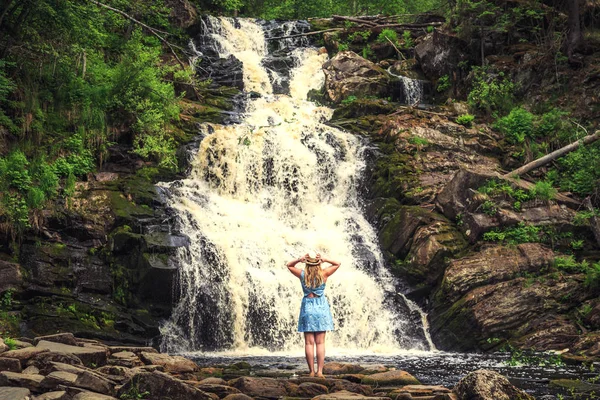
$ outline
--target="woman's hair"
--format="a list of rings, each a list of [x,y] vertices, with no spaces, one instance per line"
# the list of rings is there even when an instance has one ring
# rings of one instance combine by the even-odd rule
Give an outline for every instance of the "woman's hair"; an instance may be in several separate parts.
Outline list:
[[[305,269],[304,280],[306,286],[312,288],[316,288],[320,286],[324,281],[322,269],[320,264],[315,265],[311,265],[307,264]]]

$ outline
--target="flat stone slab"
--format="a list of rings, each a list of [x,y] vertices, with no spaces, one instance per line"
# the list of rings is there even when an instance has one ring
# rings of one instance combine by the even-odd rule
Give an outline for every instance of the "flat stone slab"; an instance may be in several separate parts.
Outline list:
[[[160,365],[164,367],[166,372],[177,373],[184,373],[195,372],[199,370],[199,368],[197,364],[190,360],[180,356],[170,356],[167,354],[163,354],[140,352],[140,357],[145,364],[150,365]]]
[[[83,392],[76,395],[71,399],[75,400],[119,400],[114,397],[90,392]]]
[[[32,347],[29,347],[20,349],[16,350],[13,350],[2,353],[2,357],[13,358],[18,359],[21,363],[21,365],[24,369],[28,360],[41,353],[47,352],[47,349]]]
[[[358,373],[364,370],[365,368],[357,364],[337,362],[330,362],[324,364],[323,369],[323,373],[326,375],[334,375],[351,374]]]
[[[413,376],[406,371],[398,370],[387,371],[389,372],[378,373],[366,376],[362,379],[362,383],[370,385],[379,387],[384,386],[393,386],[416,385],[420,385],[420,382]]]
[[[37,337],[33,339],[33,344],[36,345],[42,340],[47,341],[65,344],[75,346],[78,344],[77,340],[72,333],[59,333],[57,334],[49,335]]]
[[[40,395],[35,398],[35,400],[62,400],[66,398],[66,391],[55,391],[51,392],[48,392]]]
[[[30,390],[25,388],[5,387],[0,387],[0,400],[29,400],[31,394]]]
[[[40,384],[45,377],[41,375],[28,375],[6,371],[2,371],[4,372],[0,372],[0,386],[15,386],[28,389],[35,392],[40,392]]]
[[[78,357],[83,363],[85,365],[89,367],[105,366],[107,359],[107,351],[104,347],[89,345],[84,347],[74,346],[42,340],[40,340],[35,348],[49,351],[72,354]]]
[[[360,394],[350,392],[343,390],[345,391],[340,391],[332,393],[320,395],[313,398],[312,400],[359,400],[363,399],[372,400],[390,400],[390,397],[369,396],[365,396]]]

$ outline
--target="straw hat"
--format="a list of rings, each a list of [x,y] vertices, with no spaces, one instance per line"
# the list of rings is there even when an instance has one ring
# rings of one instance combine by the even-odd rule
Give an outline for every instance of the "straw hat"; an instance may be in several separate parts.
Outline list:
[[[310,252],[305,259],[305,264],[308,266],[315,266],[321,264],[321,259],[317,257],[316,253],[312,252]]]

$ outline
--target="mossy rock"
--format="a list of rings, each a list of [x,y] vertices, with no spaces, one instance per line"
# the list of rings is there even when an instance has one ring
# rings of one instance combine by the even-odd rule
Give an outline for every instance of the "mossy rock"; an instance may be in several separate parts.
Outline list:
[[[110,243],[110,248],[114,254],[130,254],[132,250],[136,248],[140,248],[144,243],[144,235],[132,232],[130,227],[127,225],[119,227],[111,233],[109,237]]]
[[[140,218],[153,216],[153,210],[147,206],[145,207],[139,206],[127,199],[123,193],[114,191],[110,195],[110,200],[113,212],[117,218],[117,224],[122,225],[133,222]]]
[[[585,394],[594,392],[595,393],[600,393],[600,385],[587,382],[584,382],[580,380],[564,379],[556,379],[550,381],[550,386],[554,387],[558,387],[569,391],[570,392]]]
[[[397,105],[384,99],[358,99],[356,100],[342,105],[334,111],[332,119],[355,118],[371,115],[384,114],[389,114],[397,110]]]

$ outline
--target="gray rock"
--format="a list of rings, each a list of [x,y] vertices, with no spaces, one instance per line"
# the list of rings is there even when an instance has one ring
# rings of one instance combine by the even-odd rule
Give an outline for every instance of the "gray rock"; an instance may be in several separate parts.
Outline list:
[[[28,366],[33,366],[37,367],[42,375],[46,375],[53,370],[52,366],[54,362],[65,364],[77,366],[83,366],[82,361],[77,357],[71,354],[53,352],[51,351],[38,354],[26,362]]]
[[[5,387],[0,387],[0,400],[29,400],[32,398],[30,397],[31,393],[30,390],[25,388]]]
[[[48,392],[40,395],[34,398],[36,399],[33,400],[69,400],[66,396],[66,391],[54,391],[52,392]]]
[[[338,103],[350,96],[365,97],[369,96],[386,97],[389,93],[391,89],[390,85],[391,79],[390,75],[380,67],[351,51],[344,51],[339,53],[334,57],[323,65],[323,70],[325,74],[325,89],[329,97],[334,103]]]
[[[18,373],[22,371],[21,363],[18,359],[12,358],[0,357],[0,371],[5,371],[16,372]]]
[[[262,378],[248,377],[244,376],[231,381],[230,380],[230,385],[238,389],[242,392],[252,397],[260,397],[272,399],[276,399],[288,395],[285,383],[280,380],[272,378]]]
[[[468,57],[462,50],[468,47],[465,42],[455,36],[448,35],[436,30],[431,34],[427,35],[420,43],[415,46],[415,56],[427,78],[432,79],[437,79],[445,75],[451,76],[452,72],[458,68],[458,64],[462,61],[467,61]]]
[[[0,293],[12,288],[19,287],[22,283],[22,276],[20,272],[20,268],[19,264],[9,262],[0,260]]]
[[[67,345],[66,344],[51,342],[44,340],[42,340],[37,343],[36,348],[49,351],[72,354],[76,356],[87,366],[102,366],[106,364],[107,356],[107,350],[103,347],[91,345],[83,347]]]
[[[2,353],[2,357],[18,359],[20,362],[22,367],[26,367],[27,361],[37,355],[48,351],[47,349],[32,347],[27,347],[29,348],[24,348],[16,350],[13,350]]]
[[[167,354],[162,354],[141,352],[140,357],[146,365],[159,365],[164,367],[166,372],[177,373],[197,372],[199,368],[197,364],[190,360],[180,356],[170,356]]]
[[[90,392],[83,392],[76,395],[71,399],[73,400],[119,400],[114,397]]]
[[[55,371],[48,374],[43,380],[40,384],[42,388],[52,390],[57,389],[59,385],[73,386],[78,378],[77,374],[72,373],[63,371]]]

